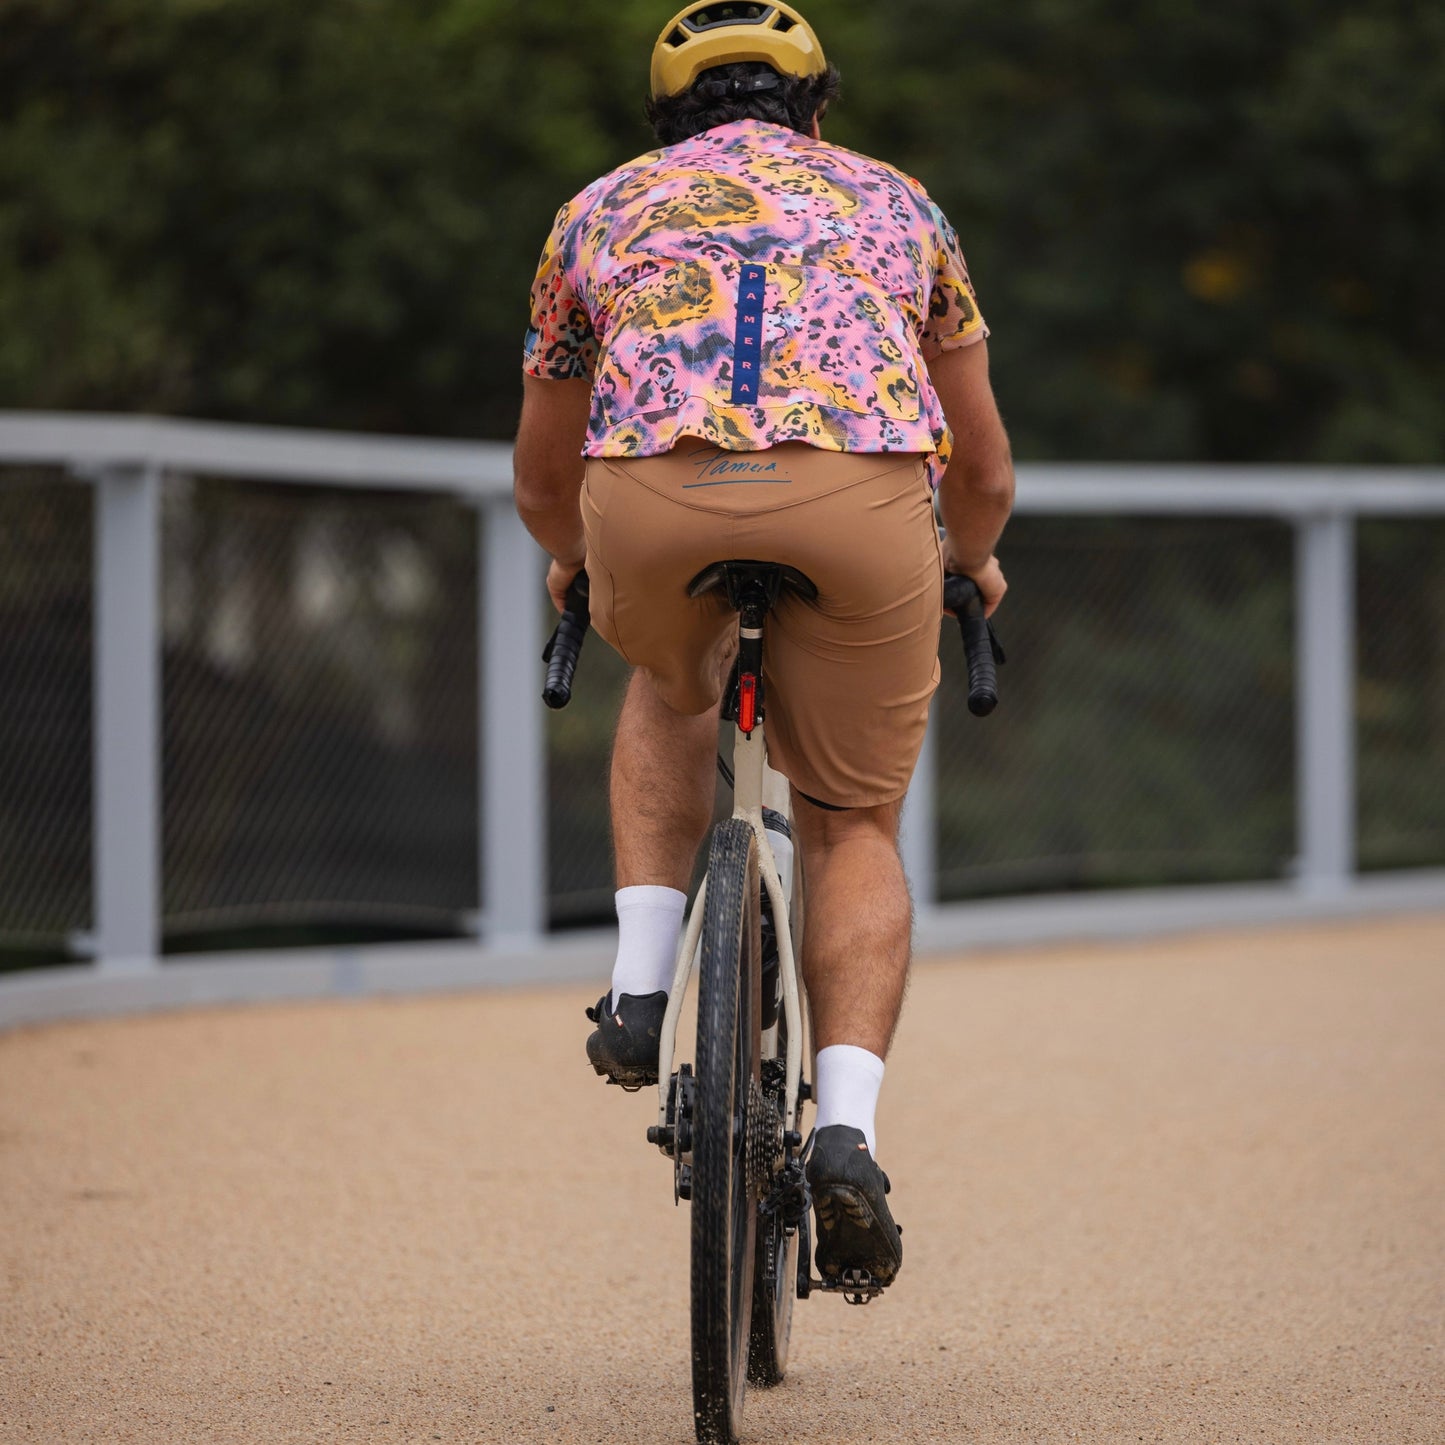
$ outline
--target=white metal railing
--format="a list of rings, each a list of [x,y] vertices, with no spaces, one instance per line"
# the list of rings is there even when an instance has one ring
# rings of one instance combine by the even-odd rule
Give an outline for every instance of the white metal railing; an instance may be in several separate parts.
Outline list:
[[[160,481],[166,472],[289,483],[412,489],[456,495],[477,506],[482,564],[479,629],[482,698],[491,700],[480,729],[481,791],[490,804],[481,814],[481,897],[488,902],[482,926],[494,945],[525,944],[543,933],[545,896],[545,759],[540,707],[515,706],[518,679],[534,676],[542,643],[540,610],[515,604],[541,587],[541,558],[511,506],[510,449],[502,444],[380,437],[146,418],[0,413],[0,463],[57,465],[96,489],[94,625],[94,937],[88,941],[102,971],[126,972],[154,967],[160,951]]]
[[[160,490],[166,472],[333,486],[408,488],[457,495],[475,506],[480,534],[481,766],[481,933],[490,946],[515,951],[535,946],[544,931],[546,787],[542,710],[537,689],[516,684],[536,674],[543,622],[540,608],[517,606],[516,598],[540,593],[543,559],[511,509],[510,449],[502,444],[380,437],[135,417],[0,413],[0,464],[56,465],[96,489],[94,663],[94,955],[100,972],[147,972],[157,965],[160,928]],[[1271,516],[1290,522],[1296,532],[1298,891],[1324,898],[1349,888],[1354,875],[1354,526],[1359,515],[1445,515],[1445,470],[1135,465],[1020,466],[1018,511],[1037,514]],[[935,904],[933,757],[926,747],[904,817],[904,855],[924,923]]]
[[[1354,685],[1355,675],[1355,525],[1360,516],[1420,516],[1445,514],[1445,468],[1362,468],[1072,464],[1019,467],[1016,511],[1041,515],[1230,516],[1274,517],[1294,526],[1296,555],[1295,580],[1297,887],[1305,893],[1325,897],[1344,889],[1354,877],[1356,824]],[[932,756],[927,744],[909,800],[904,843],[910,878],[920,880],[919,905],[933,906],[934,851]]]

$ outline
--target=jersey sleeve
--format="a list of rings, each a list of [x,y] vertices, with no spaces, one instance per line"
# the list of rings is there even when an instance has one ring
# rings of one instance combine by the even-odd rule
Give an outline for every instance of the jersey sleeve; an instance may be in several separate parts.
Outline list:
[[[936,204],[929,201],[935,229],[934,279],[929,301],[929,311],[922,337],[922,348],[925,359],[930,360],[944,351],[960,347],[988,337],[989,331],[980,313],[956,232]]]
[[[524,342],[523,373],[537,378],[561,380],[592,377],[598,352],[596,335],[588,312],[569,281],[565,266],[566,240],[571,210],[570,204],[559,212],[544,248],[532,288],[530,324]]]

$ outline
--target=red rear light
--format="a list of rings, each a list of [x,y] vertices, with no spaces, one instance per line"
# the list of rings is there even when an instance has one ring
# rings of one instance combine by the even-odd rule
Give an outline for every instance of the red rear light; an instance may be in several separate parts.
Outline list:
[[[739,709],[738,720],[740,729],[746,734],[750,734],[756,726],[757,698],[757,677],[750,673],[741,673],[739,680]]]

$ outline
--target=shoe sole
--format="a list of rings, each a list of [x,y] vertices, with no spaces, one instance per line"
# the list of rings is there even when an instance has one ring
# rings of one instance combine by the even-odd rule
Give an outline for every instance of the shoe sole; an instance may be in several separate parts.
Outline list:
[[[658,1083],[658,1073],[656,1069],[631,1069],[607,1066],[592,1061],[595,1073],[609,1082],[627,1089],[637,1089]]]
[[[818,1228],[816,1260],[820,1275],[836,1280],[854,1269],[870,1273],[882,1287],[892,1284],[901,1266],[901,1253],[895,1254],[887,1239],[887,1232],[862,1191],[852,1185],[840,1184],[821,1185],[812,1192]]]
[[[606,1057],[605,1040],[601,1029],[590,1036],[587,1042],[587,1058],[595,1073],[609,1081],[630,1091],[658,1083],[659,1067],[655,1058],[626,1063]]]

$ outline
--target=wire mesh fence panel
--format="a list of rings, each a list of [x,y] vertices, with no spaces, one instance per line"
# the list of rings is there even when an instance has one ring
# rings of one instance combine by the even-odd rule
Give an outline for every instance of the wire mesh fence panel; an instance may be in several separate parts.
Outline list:
[[[1358,747],[1358,856],[1364,870],[1445,865],[1445,521],[1437,519],[1365,520],[1358,529],[1357,743]]]
[[[943,682],[932,706],[937,739],[938,895],[942,899],[1031,891],[1273,878],[1288,872],[1294,851],[1293,757],[1292,532],[1283,524],[1253,521],[1020,518],[1011,523],[1002,551],[1011,589],[998,620],[1008,651],[998,712],[982,722],[968,715],[962,649],[952,623],[943,634]]]
[[[0,942],[9,950],[63,951],[68,934],[91,926],[92,684],[92,495],[89,488],[47,470],[15,467],[0,471]]]
[[[421,932],[458,930],[478,909],[478,528],[472,507],[446,497],[170,477],[163,502],[163,919],[168,942],[243,929],[332,925]],[[999,713],[983,723],[968,717],[957,630],[945,628],[943,682],[936,704],[939,897],[1287,877],[1295,853],[1293,533],[1284,522],[1024,517],[1011,524],[1005,552],[1012,590],[1000,622],[1010,652]],[[0,949],[60,952],[71,935],[91,927],[93,492],[57,471],[15,466],[0,473]],[[1445,864],[1445,521],[1413,519],[1359,523],[1358,809],[1360,865],[1378,869]],[[548,915],[554,927],[609,920],[613,884],[606,774],[627,666],[596,637],[588,645],[571,708],[548,720]]]
[[[364,924],[407,929],[455,930],[478,906],[478,763],[477,525],[473,509],[449,498],[174,479],[166,485],[163,510],[164,740],[164,923],[168,934],[259,925]]]

